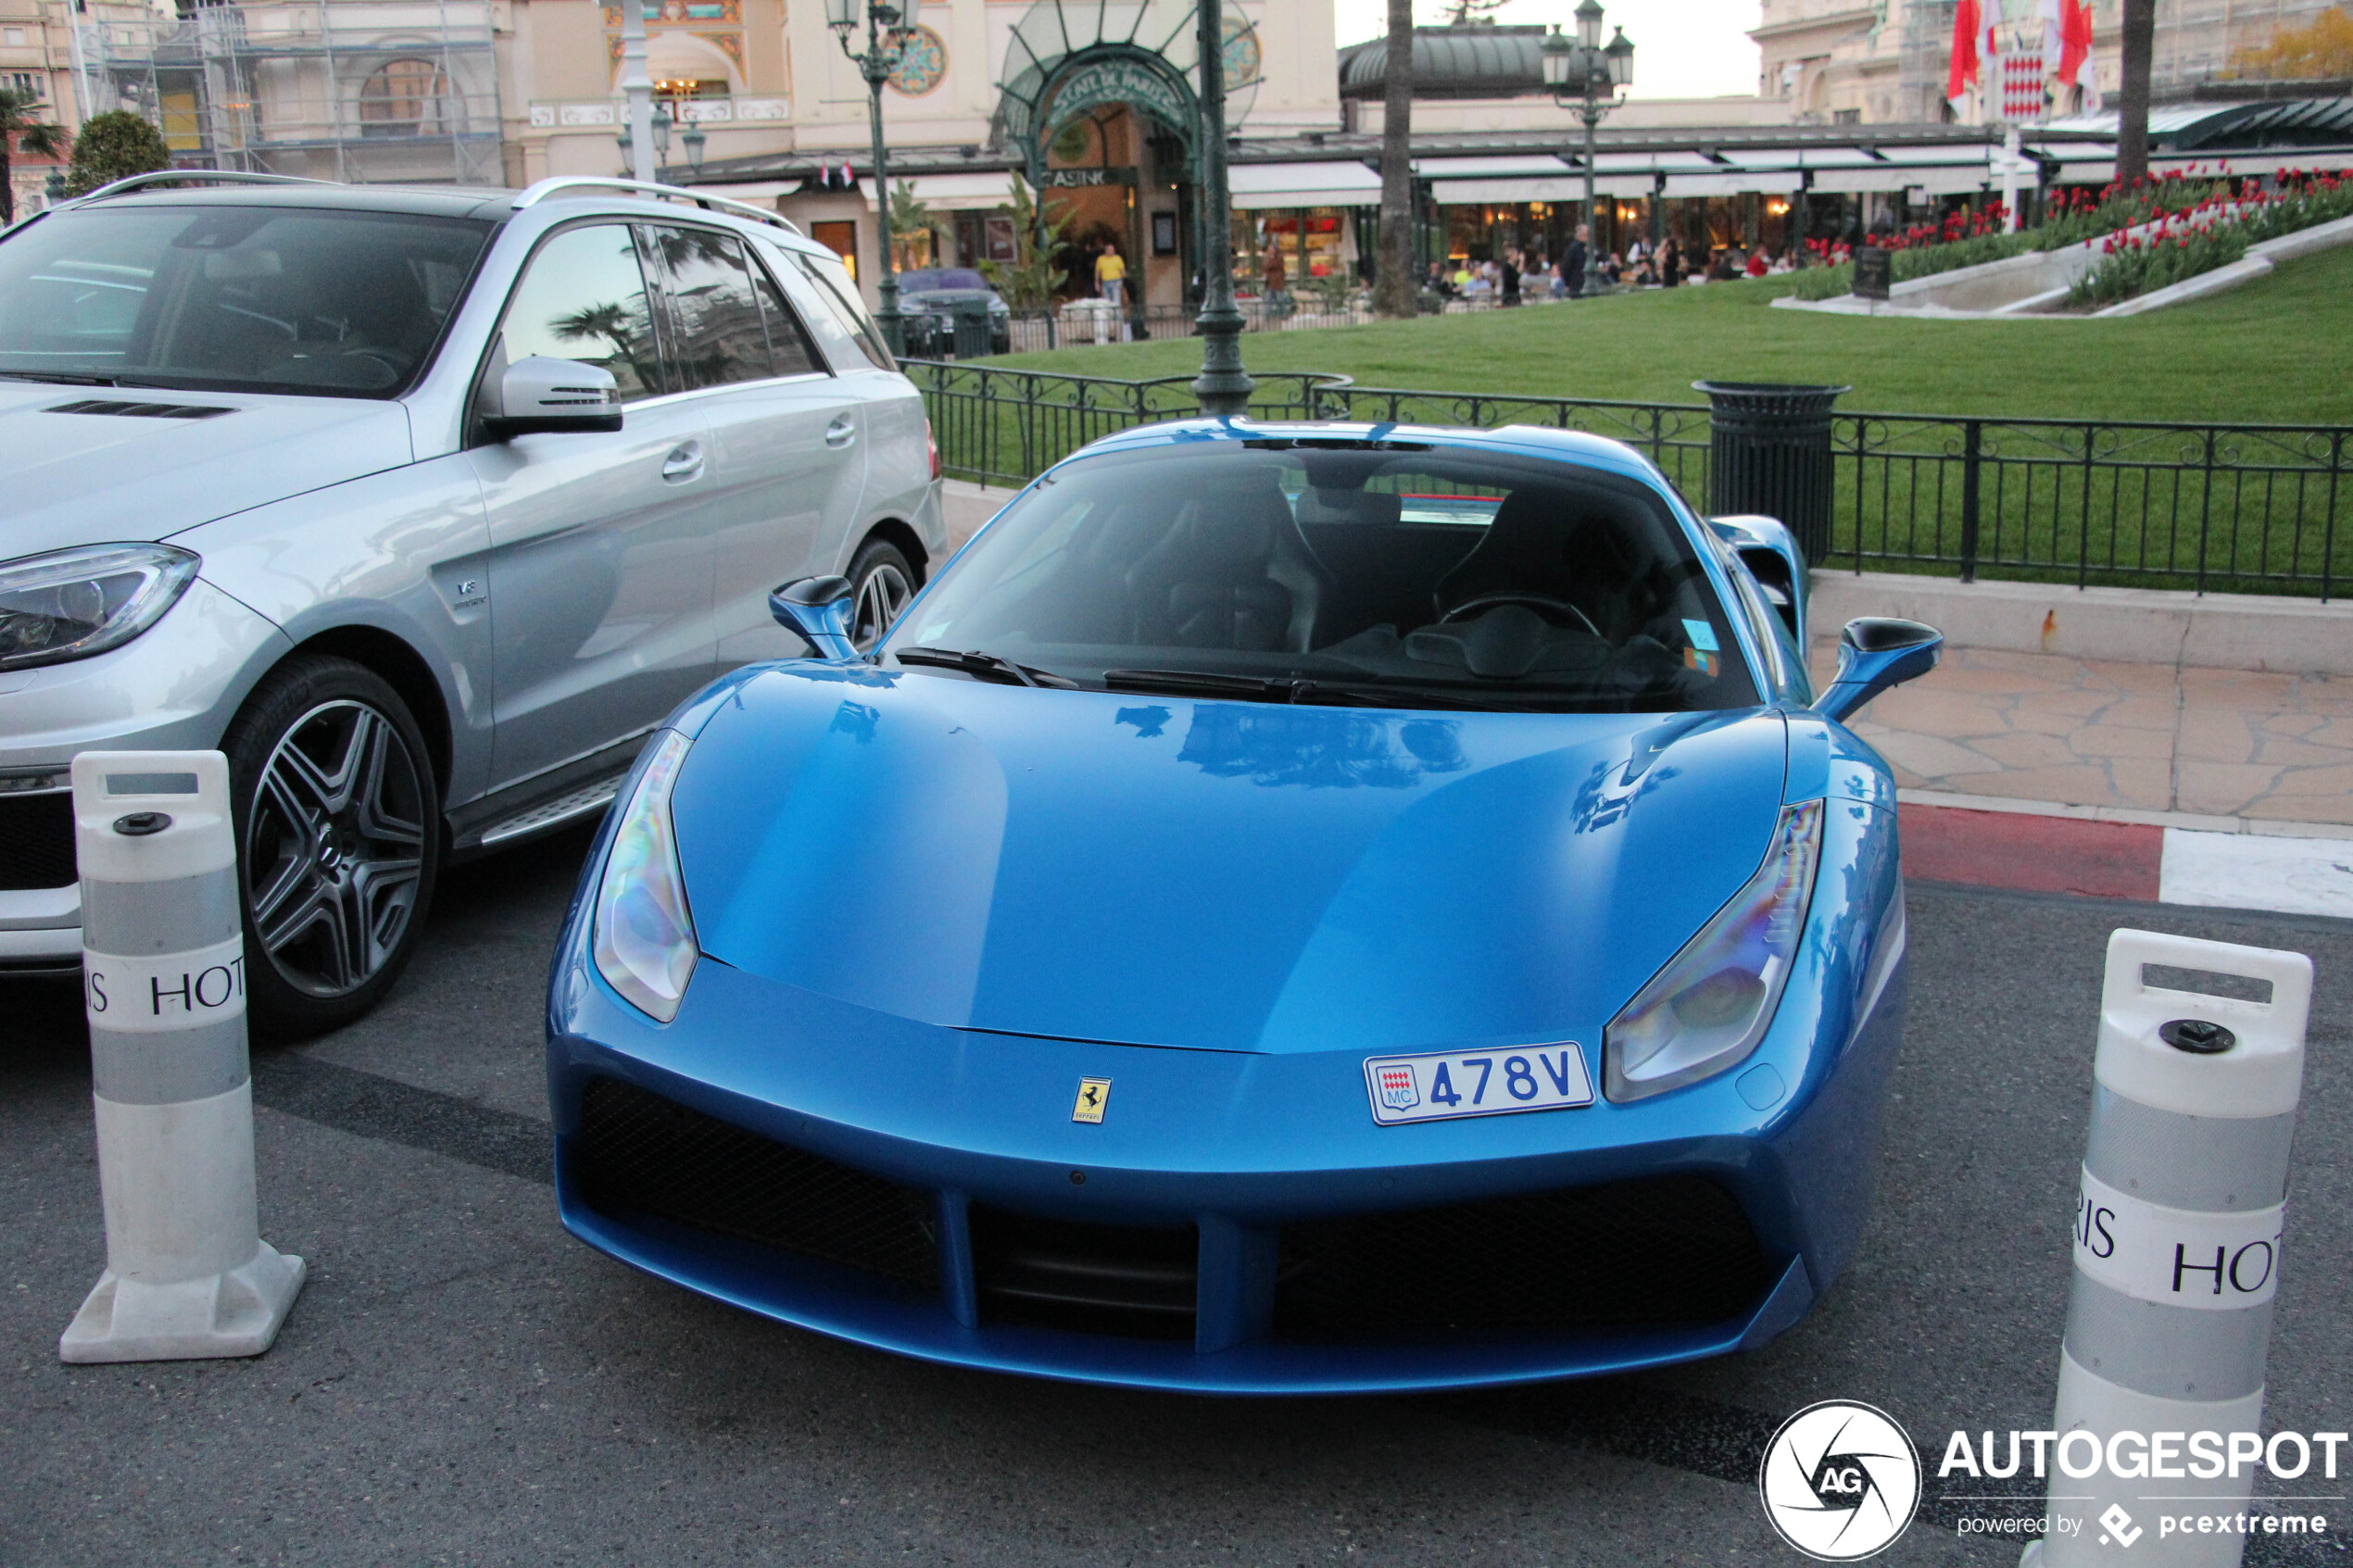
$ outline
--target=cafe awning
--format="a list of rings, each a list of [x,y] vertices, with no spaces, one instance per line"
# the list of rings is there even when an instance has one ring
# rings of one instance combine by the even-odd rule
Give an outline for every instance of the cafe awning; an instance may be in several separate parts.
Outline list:
[[[1239,210],[1325,207],[1378,206],[1382,181],[1378,171],[1352,159],[1332,161],[1231,166],[1227,173],[1233,207]]]

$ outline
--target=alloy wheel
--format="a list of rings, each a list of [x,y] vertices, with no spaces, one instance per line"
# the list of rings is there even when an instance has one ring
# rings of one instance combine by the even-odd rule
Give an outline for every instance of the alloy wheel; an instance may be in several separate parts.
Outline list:
[[[258,774],[249,809],[245,857],[246,894],[256,933],[273,967],[295,988],[321,998],[347,995],[383,970],[398,947],[414,912],[426,847],[419,763],[389,718],[364,702],[342,698],[313,707],[285,730]]]
[[[886,559],[861,580],[856,592],[851,626],[853,646],[862,654],[881,640],[912,596],[912,587],[905,573],[892,561]]]

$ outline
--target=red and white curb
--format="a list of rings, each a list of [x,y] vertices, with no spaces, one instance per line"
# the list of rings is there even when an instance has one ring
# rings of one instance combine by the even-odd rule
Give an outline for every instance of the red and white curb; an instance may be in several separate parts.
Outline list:
[[[2353,918],[2353,827],[2123,810],[1907,790],[1898,793],[1905,873],[1924,880],[2181,905]]]

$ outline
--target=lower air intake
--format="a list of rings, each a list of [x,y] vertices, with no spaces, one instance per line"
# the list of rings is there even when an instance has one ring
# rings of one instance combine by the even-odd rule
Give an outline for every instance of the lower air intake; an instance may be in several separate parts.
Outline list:
[[[1537,1332],[1705,1324],[1727,1322],[1752,1311],[1774,1275],[1741,1208],[1726,1188],[1703,1176],[1677,1175],[1433,1208],[1294,1223],[1282,1230],[1275,1330],[1279,1338],[1331,1342],[1448,1331]]]
[[[1194,1337],[1199,1242],[1196,1226],[1126,1227],[1037,1218],[974,1205],[969,1213],[978,1306],[984,1324],[1010,1323],[1127,1337],[1189,1341]]]
[[[935,1196],[782,1144],[616,1080],[598,1078],[585,1092],[575,1148],[579,1190],[589,1207],[618,1219],[646,1215],[703,1232],[771,1247],[873,1273],[931,1294],[939,1288]]]

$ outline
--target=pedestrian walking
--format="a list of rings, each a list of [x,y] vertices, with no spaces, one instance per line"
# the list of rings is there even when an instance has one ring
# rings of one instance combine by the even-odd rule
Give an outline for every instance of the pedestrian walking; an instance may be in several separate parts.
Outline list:
[[[1579,298],[1584,291],[1590,249],[1591,230],[1587,224],[1578,224],[1564,257],[1564,275],[1569,298],[1573,300]]]
[[[1516,307],[1521,303],[1520,295],[1521,271],[1518,264],[1519,253],[1515,250],[1507,250],[1500,266],[1500,285],[1501,304],[1505,307]]]

